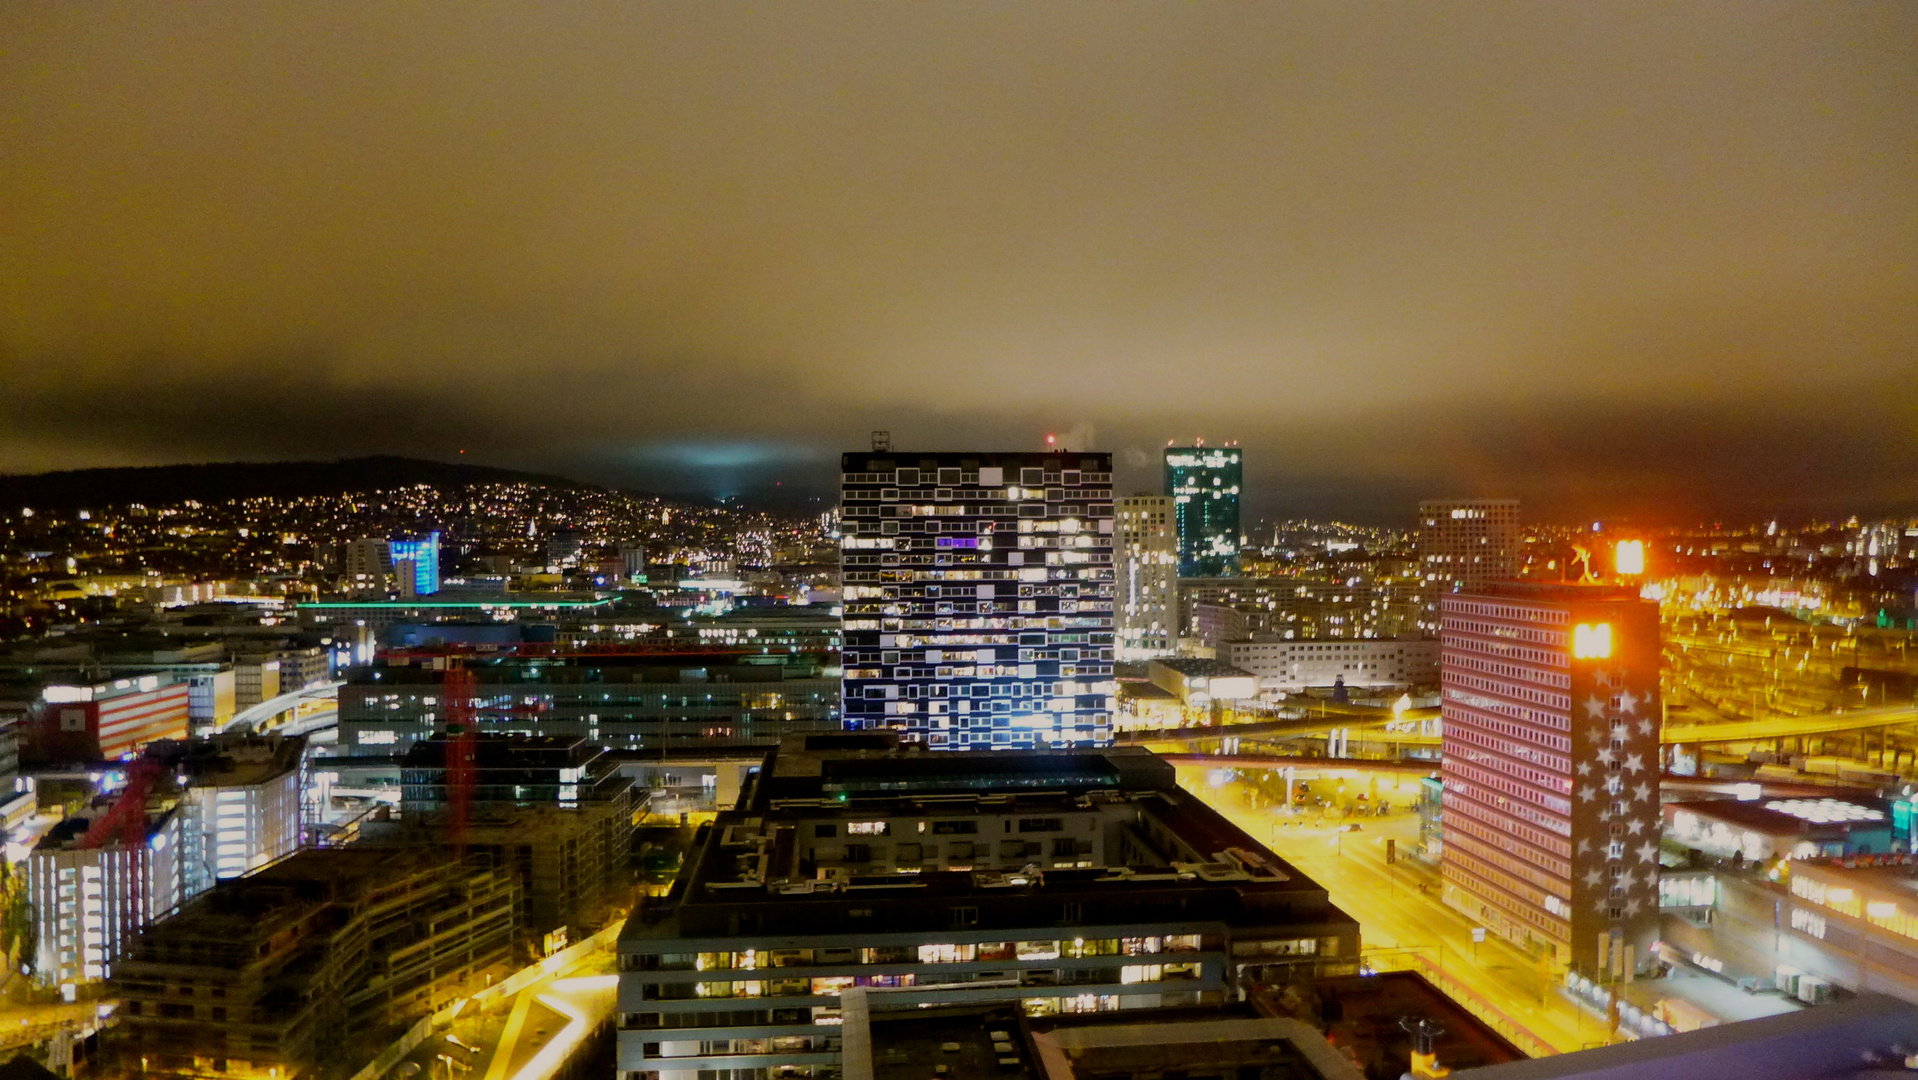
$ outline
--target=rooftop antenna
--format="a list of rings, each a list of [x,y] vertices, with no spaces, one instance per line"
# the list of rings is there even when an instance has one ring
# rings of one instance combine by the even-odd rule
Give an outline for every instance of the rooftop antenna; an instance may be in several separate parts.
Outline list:
[[[886,430],[873,430],[870,435],[871,445],[871,451],[879,453],[892,452],[892,442],[890,432]]]

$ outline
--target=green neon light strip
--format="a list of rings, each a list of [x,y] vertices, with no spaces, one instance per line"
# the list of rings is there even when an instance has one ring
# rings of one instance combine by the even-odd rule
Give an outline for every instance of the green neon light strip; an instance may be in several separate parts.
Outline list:
[[[410,609],[425,608],[528,608],[551,607],[590,607],[607,605],[616,602],[611,598],[592,600],[514,601],[483,602],[475,601],[423,602],[395,601],[343,602],[322,602],[302,603],[295,606],[299,609],[347,609],[380,608]]]

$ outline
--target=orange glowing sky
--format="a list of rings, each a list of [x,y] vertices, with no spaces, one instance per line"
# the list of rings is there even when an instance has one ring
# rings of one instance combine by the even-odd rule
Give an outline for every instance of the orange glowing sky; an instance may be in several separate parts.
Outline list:
[[[888,427],[902,448],[1037,448],[1046,432],[1117,454],[1132,485],[1149,486],[1158,446],[1198,434],[1244,442],[1254,513],[1402,517],[1421,493],[1515,492],[1543,514],[1918,509],[1918,4],[1491,4],[1045,3],[7,5],[0,29],[0,469],[393,452],[544,468],[674,492],[827,491],[837,453]]]

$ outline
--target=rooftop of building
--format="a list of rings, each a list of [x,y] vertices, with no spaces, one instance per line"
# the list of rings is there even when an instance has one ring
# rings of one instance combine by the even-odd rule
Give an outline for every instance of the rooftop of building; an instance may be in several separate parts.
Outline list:
[[[303,602],[295,606],[299,610],[389,609],[394,610],[447,609],[571,609],[609,607],[617,603],[619,598],[591,593],[502,593],[479,599],[471,595],[457,595],[442,599],[434,595],[399,600],[337,598],[319,601]]]
[[[692,685],[711,683],[773,683],[807,680],[787,678],[784,661],[790,658],[783,655],[770,657],[779,663],[689,663],[689,657],[605,656],[570,658],[536,657],[512,657],[471,662],[466,667],[480,686],[524,684],[539,685],[630,684]],[[443,683],[446,672],[421,664],[381,663],[353,669],[346,677],[349,686],[416,686]]]
[[[1231,677],[1254,678],[1254,675],[1228,662],[1215,659],[1192,657],[1166,657],[1151,660],[1149,664],[1172,671],[1187,678],[1214,678]]]
[[[475,767],[480,769],[559,768],[581,767],[606,753],[600,744],[581,737],[553,735],[531,735],[485,732],[475,732],[473,746]],[[413,742],[401,759],[402,766],[411,769],[440,769],[445,767],[447,750],[452,740],[448,734],[437,733]]]
[[[648,917],[677,924],[655,931],[635,919],[627,936],[699,937],[724,924],[790,925],[823,934],[852,918],[876,932],[905,931],[946,915],[943,901],[971,900],[979,929],[1058,924],[1061,903],[1077,905],[1089,926],[1171,916],[1263,923],[1306,917],[1342,923],[1351,921],[1330,904],[1323,889],[1178,785],[1172,766],[1143,748],[931,752],[887,734],[793,737],[771,756],[736,810],[722,812],[694,846],[668,901]],[[913,847],[977,840],[979,868],[900,866],[889,872],[849,857],[822,836]],[[1070,867],[1029,853],[1059,835],[1083,844]]]
[[[212,736],[185,740],[160,740],[148,744],[144,751],[147,756],[165,762],[178,773],[187,776],[190,786],[243,786],[260,784],[298,770],[304,759],[306,740],[304,736],[220,734]]]
[[[1320,1004],[1320,1022],[1337,1044],[1369,1046],[1402,1060],[1411,1038],[1400,1022],[1407,1018],[1431,1020],[1444,1030],[1434,1038],[1433,1048],[1439,1065],[1457,1070],[1527,1059],[1526,1053],[1415,971],[1400,971],[1366,975],[1315,979],[1310,985]]]
[[[1077,452],[1054,450],[1048,451],[976,453],[972,452],[873,451],[842,454],[842,469],[846,471],[889,471],[899,468],[957,468],[969,470],[984,467],[1043,467],[1050,471],[1077,470],[1110,471],[1112,456],[1109,452]]]
[[[1794,874],[1805,877],[1818,877],[1875,893],[1908,897],[1918,892],[1918,855],[1880,855],[1876,856],[1848,856],[1835,858],[1794,860],[1791,865]]]
[[[1593,603],[1631,601],[1640,601],[1640,586],[1636,584],[1616,584],[1500,580],[1481,583],[1464,592],[1448,594],[1446,598],[1472,596],[1559,602]]]
[[[868,992],[866,1002],[869,1011],[870,1071],[866,1073],[850,1060],[847,1065],[847,1080],[857,1080],[863,1072],[866,1080],[1034,1080],[1041,1076],[1021,1009],[1011,1004],[962,1005],[883,1010],[885,995]]]
[[[1656,1038],[1455,1072],[1455,1080],[1811,1080],[1815,1078],[1845,1080],[1905,1074],[1905,1057],[1918,1042],[1918,1006],[1883,994],[1867,993],[1846,1001],[1766,1018],[1731,1023]]]
[[[1153,1011],[1059,1017],[1057,1023],[1039,1022],[1034,1038],[1045,1080],[1282,1080],[1360,1080],[1362,1074],[1317,1031],[1301,1021],[1282,1018],[1222,1015],[1214,1011]]]
[[[1690,800],[1666,803],[1663,809],[1669,815],[1688,813],[1746,830],[1772,836],[1799,836],[1815,829],[1821,831],[1840,831],[1851,828],[1885,828],[1889,826],[1889,816],[1882,805],[1827,798],[1809,799],[1768,799],[1764,800],[1716,799]]]
[[[459,864],[442,849],[358,846],[338,848],[309,848],[245,876],[221,881],[173,914],[152,924],[142,936],[160,942],[169,937],[240,941],[263,939],[305,920],[313,911],[335,902],[351,902],[359,896],[424,871],[451,870]]]

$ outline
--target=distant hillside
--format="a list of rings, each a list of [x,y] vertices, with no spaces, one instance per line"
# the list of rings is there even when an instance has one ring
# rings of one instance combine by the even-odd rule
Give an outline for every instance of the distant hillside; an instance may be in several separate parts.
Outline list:
[[[438,486],[516,482],[579,488],[595,487],[565,478],[476,465],[455,464],[393,456],[373,456],[329,462],[223,463],[76,470],[26,475],[0,475],[0,506],[59,509],[140,503],[158,506],[188,500],[207,502],[258,496],[298,497],[384,489],[423,483]]]

